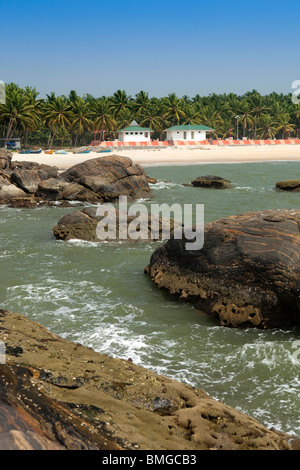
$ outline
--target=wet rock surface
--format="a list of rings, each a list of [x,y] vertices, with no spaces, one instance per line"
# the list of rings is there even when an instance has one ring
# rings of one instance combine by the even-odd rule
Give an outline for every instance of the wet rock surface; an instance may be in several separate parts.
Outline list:
[[[53,233],[57,239],[68,241],[72,239],[79,239],[94,242],[119,240],[134,241],[154,241],[163,240],[164,233],[168,233],[172,234],[175,228],[181,228],[183,223],[172,220],[165,219],[159,216],[143,213],[137,216],[127,216],[127,213],[116,209],[105,215],[99,215],[96,208],[92,207],[69,213],[61,218],[53,229]],[[100,221],[103,221],[103,225],[99,228]],[[107,228],[111,232],[105,231]],[[105,210],[103,205],[102,212]]]
[[[280,181],[276,183],[276,188],[277,190],[295,192],[300,192],[300,180],[294,179],[292,180],[290,180]]]
[[[192,186],[196,187],[211,188],[221,189],[232,188],[231,181],[230,181],[224,178],[218,176],[210,175],[204,175],[206,176],[201,176],[192,181]]]
[[[248,213],[229,217],[205,225],[204,242],[203,248],[199,250],[187,250],[185,237],[181,240],[172,238],[155,250],[145,271],[157,286],[184,300],[192,302],[196,307],[214,317],[224,326],[267,328],[300,325],[300,304],[299,300],[300,290],[300,210],[296,210],[279,210]]]
[[[210,397],[202,390],[198,390],[135,365],[129,358],[119,359],[100,354],[89,348],[68,341],[52,333],[41,325],[21,315],[0,310],[0,338],[6,345],[6,364],[0,364],[0,449],[55,449],[160,450],[293,450],[297,444],[298,440],[279,431],[268,429],[252,418]]]

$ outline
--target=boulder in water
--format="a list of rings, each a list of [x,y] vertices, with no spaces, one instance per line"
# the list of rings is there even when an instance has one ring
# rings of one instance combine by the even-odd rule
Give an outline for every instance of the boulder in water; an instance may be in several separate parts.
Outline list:
[[[274,210],[236,215],[211,223],[205,224],[204,245],[200,250],[186,250],[186,241],[184,235],[181,240],[172,238],[155,250],[145,271],[157,285],[184,300],[192,302],[195,306],[217,319],[223,326],[264,328],[281,327],[300,324],[300,232],[300,209],[294,210]]]
[[[294,179],[295,180],[290,180],[280,181],[276,183],[276,189],[284,191],[296,192],[300,192],[300,180]]]
[[[204,175],[206,176],[201,176],[192,181],[192,185],[195,187],[212,188],[220,189],[231,188],[232,186],[230,181],[224,178],[218,176],[208,175]]]

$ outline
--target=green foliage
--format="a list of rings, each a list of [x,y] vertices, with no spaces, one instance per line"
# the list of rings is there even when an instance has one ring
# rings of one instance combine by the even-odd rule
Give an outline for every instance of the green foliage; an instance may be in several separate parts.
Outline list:
[[[68,96],[56,96],[54,91],[47,95],[45,99],[39,98],[39,92],[31,87],[20,88],[16,83],[7,84],[5,92],[6,99],[4,104],[0,104],[0,135],[9,140],[12,136],[21,137],[24,146],[33,145],[48,147],[55,145],[87,145],[93,138],[93,131],[105,131],[105,137],[117,138],[117,130],[127,126],[135,119],[142,127],[149,127],[154,131],[153,138],[164,139],[165,129],[177,124],[201,124],[214,129],[213,138],[237,137],[237,125],[239,137],[248,137],[260,139],[297,137],[300,124],[300,105],[293,104],[291,94],[287,95],[273,93],[263,96],[255,90],[248,92],[241,96],[231,93],[227,94],[202,96],[198,94],[191,98],[187,96],[178,97],[174,92],[163,98],[149,97],[148,93],[142,90],[133,97],[129,95],[123,90],[118,90],[111,96],[94,97],[89,94],[80,97],[75,90],[71,90]]]

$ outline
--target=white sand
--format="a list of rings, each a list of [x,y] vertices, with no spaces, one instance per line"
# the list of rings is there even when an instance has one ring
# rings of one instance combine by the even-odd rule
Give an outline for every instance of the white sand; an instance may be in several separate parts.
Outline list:
[[[202,149],[195,149],[187,147],[177,148],[155,149],[150,149],[136,150],[132,149],[128,150],[116,149],[109,153],[100,154],[92,151],[88,154],[77,154],[69,153],[66,155],[53,154],[51,155],[43,153],[39,154],[14,154],[13,161],[31,161],[56,166],[62,171],[76,164],[93,158],[97,158],[112,155],[117,155],[130,157],[134,163],[139,163],[144,166],[161,165],[215,163],[230,163],[253,162],[262,161],[266,162],[273,161],[300,161],[300,145],[283,145],[250,146],[238,147],[223,147],[209,146]]]

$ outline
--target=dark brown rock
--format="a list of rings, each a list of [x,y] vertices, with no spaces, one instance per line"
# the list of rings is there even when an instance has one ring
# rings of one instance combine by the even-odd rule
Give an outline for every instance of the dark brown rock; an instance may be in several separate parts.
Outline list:
[[[284,191],[296,192],[300,192],[300,180],[294,179],[296,180],[291,180],[281,181],[276,183],[276,189]]]
[[[276,210],[238,215],[219,220],[205,225],[205,241],[202,249],[186,251],[186,238],[180,240],[170,239],[154,252],[145,271],[158,286],[183,299],[191,302],[198,308],[206,312],[220,321],[221,325],[236,327],[249,327],[266,328],[300,324],[300,304],[299,300],[300,284],[300,210]]]
[[[96,352],[89,348],[68,341],[52,333],[41,325],[20,315],[0,310],[0,338],[6,342],[6,364],[0,365],[0,449],[13,449],[54,450],[58,449],[75,450],[178,450],[183,451],[210,450],[293,450],[293,437],[281,432],[268,429],[253,418],[209,397],[205,392],[186,385],[138,366],[129,360],[112,358]]]
[[[209,175],[205,175],[207,176],[201,176],[192,181],[192,185],[195,187],[214,188],[219,189],[232,188],[231,181],[230,181],[224,178],[217,176]]]
[[[114,155],[111,156],[101,157],[89,160],[72,167],[60,175],[59,179],[70,182],[75,182],[98,194],[104,202],[114,201],[120,196],[128,196],[132,198],[147,197],[151,196],[151,192],[146,174],[141,166],[133,163],[128,157],[121,157]]]

